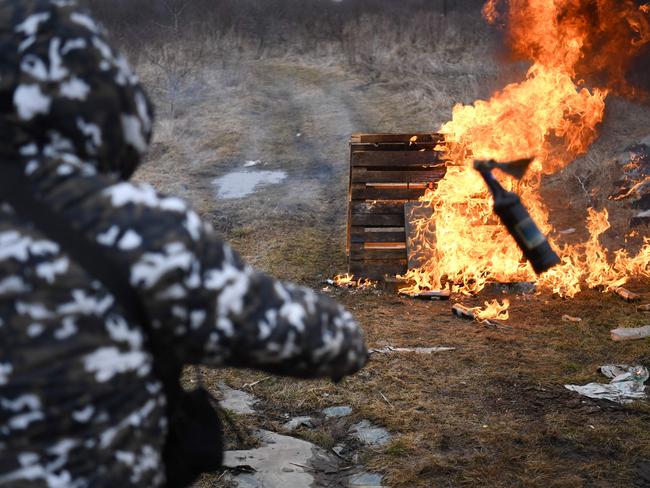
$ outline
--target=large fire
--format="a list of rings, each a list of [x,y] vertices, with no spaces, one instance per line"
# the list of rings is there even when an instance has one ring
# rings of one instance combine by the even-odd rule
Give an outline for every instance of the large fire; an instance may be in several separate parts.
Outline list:
[[[637,255],[631,256],[622,250],[611,253],[600,244],[599,237],[609,228],[608,211],[590,209],[587,226],[591,237],[583,244],[559,247],[553,241],[554,230],[549,222],[549,210],[539,194],[542,176],[562,169],[587,150],[597,136],[597,128],[604,115],[606,99],[611,92],[631,97],[639,94],[625,81],[625,72],[631,60],[650,39],[650,8],[646,5],[640,7],[631,0],[489,0],[482,11],[488,22],[506,27],[509,42],[514,54],[532,61],[525,80],[505,87],[488,101],[478,101],[470,106],[457,105],[453,111],[453,119],[440,128],[446,139],[444,147],[436,148],[445,152],[448,169],[445,177],[434,190],[429,190],[422,199],[435,209],[432,220],[418,223],[418,245],[429,260],[419,269],[408,270],[407,278],[416,283],[410,291],[450,288],[457,292],[476,293],[489,281],[509,282],[538,280],[540,284],[563,296],[573,297],[584,287],[614,289],[624,284],[631,275],[650,276],[650,238]],[[493,216],[491,198],[483,180],[472,167],[472,159],[492,159],[505,161],[535,156],[527,177],[519,182],[506,177],[501,184],[519,194],[542,231],[551,236],[551,243],[562,257],[562,264],[540,277],[535,276],[511,237]],[[435,234],[435,242],[423,238]]]

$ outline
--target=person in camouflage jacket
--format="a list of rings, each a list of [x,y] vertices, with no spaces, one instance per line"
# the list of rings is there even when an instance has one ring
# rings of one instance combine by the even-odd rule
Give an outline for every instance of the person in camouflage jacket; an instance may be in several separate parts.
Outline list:
[[[169,357],[190,365],[249,367],[293,376],[341,378],[360,369],[368,358],[361,331],[351,315],[332,301],[305,288],[277,281],[247,266],[181,199],[158,194],[150,185],[127,182],[146,151],[153,126],[150,103],[124,58],[108,44],[104,30],[73,0],[5,0],[0,3],[0,139],[1,164],[20,164],[36,196],[105,250],[107,254],[126,271],[160,341],[169,348]],[[152,353],[145,347],[145,331],[127,319],[123,309],[104,286],[28,222],[19,219],[9,204],[0,202],[0,486],[42,487],[159,486],[165,483],[161,454],[167,427],[164,391],[152,368]]]

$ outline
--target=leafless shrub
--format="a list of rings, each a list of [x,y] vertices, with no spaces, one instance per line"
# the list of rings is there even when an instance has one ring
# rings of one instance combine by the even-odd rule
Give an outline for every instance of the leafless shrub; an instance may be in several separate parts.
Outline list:
[[[142,54],[155,68],[160,82],[153,84],[161,93],[163,98],[167,103],[168,117],[172,120],[176,119],[177,106],[179,99],[186,95],[189,89],[188,82],[195,76],[204,58],[203,45],[191,44],[171,40],[154,47],[147,47]]]
[[[333,44],[348,55],[349,61],[363,65],[373,64],[373,59],[386,58],[397,48],[415,48],[425,54],[449,43],[451,33],[455,44],[476,43],[476,20],[480,18],[480,10],[483,0],[469,0],[454,2],[443,0],[348,0],[337,2],[330,0],[89,0],[97,15],[117,34],[118,38],[131,47],[146,43],[153,37],[165,37],[168,31],[182,32],[187,36],[208,35],[213,39],[222,40],[226,37],[235,37],[242,47],[251,48],[255,57],[331,52]]]

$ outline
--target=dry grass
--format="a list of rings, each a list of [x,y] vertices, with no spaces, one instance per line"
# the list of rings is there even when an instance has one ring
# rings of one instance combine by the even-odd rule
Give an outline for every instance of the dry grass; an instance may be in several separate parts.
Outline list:
[[[388,475],[388,486],[477,486],[502,487],[582,486],[627,487],[635,485],[637,465],[650,455],[650,435],[647,430],[650,408],[648,402],[622,407],[583,399],[563,389],[562,384],[603,380],[596,372],[599,365],[614,362],[649,363],[647,343],[612,344],[607,333],[613,324],[639,325],[647,319],[634,311],[634,306],[591,292],[572,302],[539,297],[515,299],[511,323],[516,329],[510,333],[491,332],[452,316],[449,304],[416,302],[382,294],[361,292],[353,294],[336,294],[361,320],[371,345],[417,346],[444,345],[457,347],[456,351],[427,356],[411,354],[374,357],[369,366],[358,375],[336,386],[324,381],[302,382],[274,378],[255,387],[255,394],[264,399],[265,410],[257,421],[271,428],[278,428],[282,413],[307,414],[330,405],[350,404],[356,412],[348,423],[367,418],[387,427],[396,436],[390,445],[366,454],[367,465]],[[237,388],[257,377],[255,373],[222,371],[211,373]],[[345,428],[336,432],[304,433],[307,440],[326,439],[325,447],[344,436]],[[560,318],[568,309],[585,320],[579,324],[565,324]]]
[[[479,30],[475,13],[455,13],[444,22],[433,17],[412,16],[414,28],[363,15],[341,39],[322,39],[306,49],[270,44],[261,50],[253,38],[234,31],[217,37],[213,31],[174,48],[186,53],[189,46],[200,47],[201,61],[183,78],[171,101],[167,76],[179,56],[166,58],[171,67],[156,61],[157,40],[148,47],[154,54],[134,49],[130,53],[159,108],[157,134],[149,161],[136,176],[154,183],[159,189],[184,196],[253,264],[279,277],[322,288],[321,280],[345,269],[344,240],[347,183],[347,140],[351,132],[400,132],[434,130],[449,117],[453,104],[488,96],[492,90],[521,74],[522,66],[501,67],[488,55],[494,40]],[[362,372],[336,386],[326,381],[301,382],[277,377],[255,386],[254,393],[263,399],[260,414],[253,418],[232,417],[229,446],[249,446],[247,427],[254,425],[279,430],[285,415],[309,414],[327,406],[350,404],[355,410],[350,418],[298,434],[327,448],[346,436],[348,424],[365,418],[387,427],[395,436],[387,447],[363,451],[362,462],[385,475],[389,487],[633,487],[638,480],[637,465],[650,457],[650,405],[642,402],[625,407],[585,400],[563,389],[564,384],[601,380],[596,368],[605,363],[650,363],[647,341],[615,345],[609,338],[610,327],[645,325],[649,319],[621,300],[590,291],[569,302],[544,295],[513,297],[511,332],[493,332],[452,316],[449,303],[422,303],[381,293],[329,291],[355,313],[364,328],[370,347],[452,345],[456,351],[427,356],[411,354],[376,356]],[[554,204],[552,219],[558,228],[581,227],[587,205],[610,205],[604,195],[613,177],[601,167],[630,143],[648,133],[650,110],[615,100],[608,112],[603,137],[586,157],[544,185]],[[256,159],[265,161],[264,169],[282,169],[289,175],[286,183],[265,188],[243,200],[215,200],[211,180]],[[251,371],[205,370],[203,374],[211,385],[223,380],[236,389],[266,376]],[[620,241],[626,208],[614,206],[615,226],[610,237]],[[582,317],[584,322],[571,325],[560,320],[565,313]],[[426,44],[407,40],[428,27]],[[213,477],[205,477],[202,486],[220,486]],[[472,306],[489,296],[466,300]]]

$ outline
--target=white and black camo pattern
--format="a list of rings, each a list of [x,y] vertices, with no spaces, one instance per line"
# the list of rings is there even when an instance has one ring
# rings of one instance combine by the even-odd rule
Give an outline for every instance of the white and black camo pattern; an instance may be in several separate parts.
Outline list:
[[[342,377],[361,368],[368,357],[361,332],[351,315],[335,303],[305,288],[282,283],[250,268],[204,224],[182,199],[159,195],[151,186],[127,182],[148,146],[152,122],[150,104],[125,60],[111,48],[101,27],[72,0],[3,0],[0,4],[0,135],[2,164],[22,164],[38,197],[69,219],[72,224],[101,245],[129,274],[132,286],[138,291],[161,341],[168,345],[170,361],[215,366],[250,367],[298,377]],[[160,453],[166,431],[165,399],[160,381],[154,376],[142,329],[128,321],[108,291],[34,228],[16,217],[8,204],[0,205],[0,486],[40,487],[159,486],[165,483]]]

